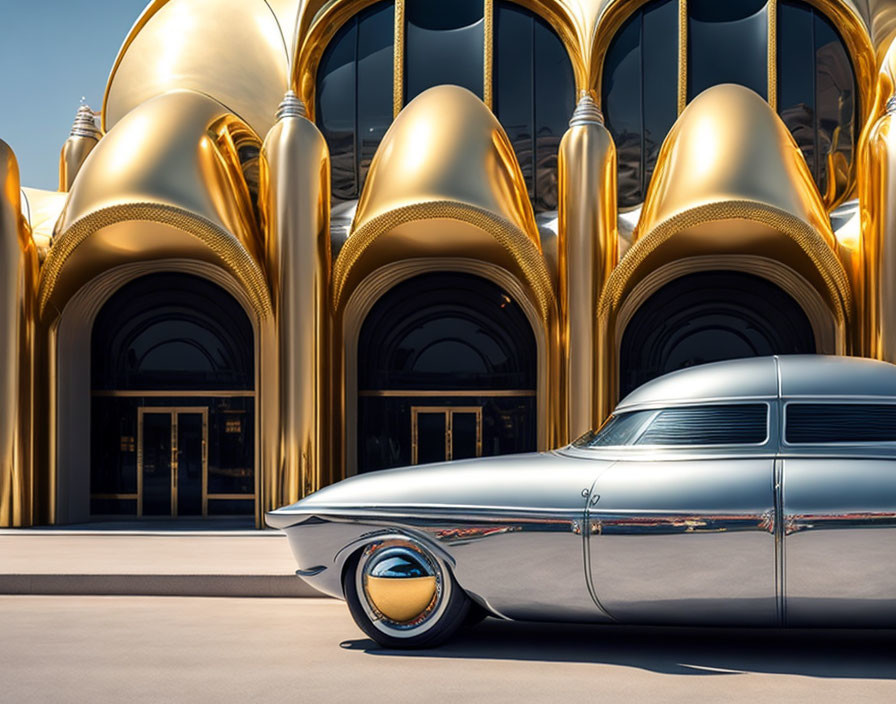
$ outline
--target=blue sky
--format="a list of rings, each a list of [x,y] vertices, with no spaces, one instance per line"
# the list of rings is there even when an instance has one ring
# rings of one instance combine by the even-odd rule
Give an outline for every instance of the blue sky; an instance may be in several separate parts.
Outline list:
[[[0,138],[12,146],[19,162],[22,185],[54,190],[58,187],[58,164],[59,152],[69,132],[82,95],[94,110],[100,110],[107,77],[118,51],[128,31],[149,0],[34,0],[27,2],[0,0],[0,127]]]

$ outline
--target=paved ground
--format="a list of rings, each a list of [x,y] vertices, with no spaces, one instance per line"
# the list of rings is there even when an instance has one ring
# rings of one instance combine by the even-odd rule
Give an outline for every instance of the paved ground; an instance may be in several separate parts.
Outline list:
[[[0,594],[231,596],[237,597],[316,596],[321,594],[294,576],[296,568],[285,534],[279,531],[235,530],[210,530],[207,523],[201,530],[180,526],[172,530],[163,525],[121,531],[84,527],[65,529],[0,530]]]
[[[0,532],[0,572],[15,574],[173,574],[294,575],[296,567],[284,533],[277,531],[251,531],[230,533],[190,532],[131,534],[124,533],[68,533],[32,530]]]
[[[896,631],[766,631],[635,628],[505,623],[489,619],[439,650],[410,653],[380,650],[357,630],[340,601],[321,599],[237,599],[225,598],[0,596],[0,702],[145,702],[174,701],[247,702],[476,702],[539,702],[570,701],[638,703],[644,701],[673,702],[891,702],[896,699]]]

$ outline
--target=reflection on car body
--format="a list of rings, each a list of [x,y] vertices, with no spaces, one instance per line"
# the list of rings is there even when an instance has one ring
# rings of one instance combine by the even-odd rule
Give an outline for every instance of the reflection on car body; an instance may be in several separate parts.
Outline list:
[[[478,615],[516,619],[683,624],[896,626],[896,556],[891,548],[896,528],[896,366],[846,357],[782,356],[729,361],[678,371],[648,383],[626,397],[601,429],[560,450],[389,470],[350,478],[267,515],[268,524],[285,530],[300,569],[323,567],[304,579],[325,593],[346,598],[358,625],[379,642],[392,646],[432,646]],[[408,619],[408,603],[418,610]]]

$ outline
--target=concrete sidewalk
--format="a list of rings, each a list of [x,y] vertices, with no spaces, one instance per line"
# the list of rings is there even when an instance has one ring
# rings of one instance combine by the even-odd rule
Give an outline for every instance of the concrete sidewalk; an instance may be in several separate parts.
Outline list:
[[[0,594],[48,594],[95,595],[287,597],[323,596],[294,575],[296,567],[284,533],[277,531],[211,529],[207,530],[169,530],[164,527],[139,526],[131,530],[111,530],[89,526],[64,529],[39,529],[0,530]]]

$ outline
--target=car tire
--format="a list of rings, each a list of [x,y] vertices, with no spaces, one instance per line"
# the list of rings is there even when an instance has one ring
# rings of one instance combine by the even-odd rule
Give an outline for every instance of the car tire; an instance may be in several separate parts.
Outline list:
[[[471,601],[470,608],[463,625],[465,629],[473,628],[483,621],[491,615],[485,608],[476,603]]]
[[[438,646],[454,635],[467,621],[472,602],[457,583],[447,566],[442,560],[415,542],[393,540],[369,545],[351,558],[343,572],[343,591],[350,612],[357,626],[368,636],[382,646],[391,649],[418,649]],[[375,602],[371,597],[365,579],[370,577],[371,553],[390,549],[419,560],[426,569],[430,569],[436,578],[436,590],[431,602],[421,614],[405,621],[392,620],[379,611]]]

